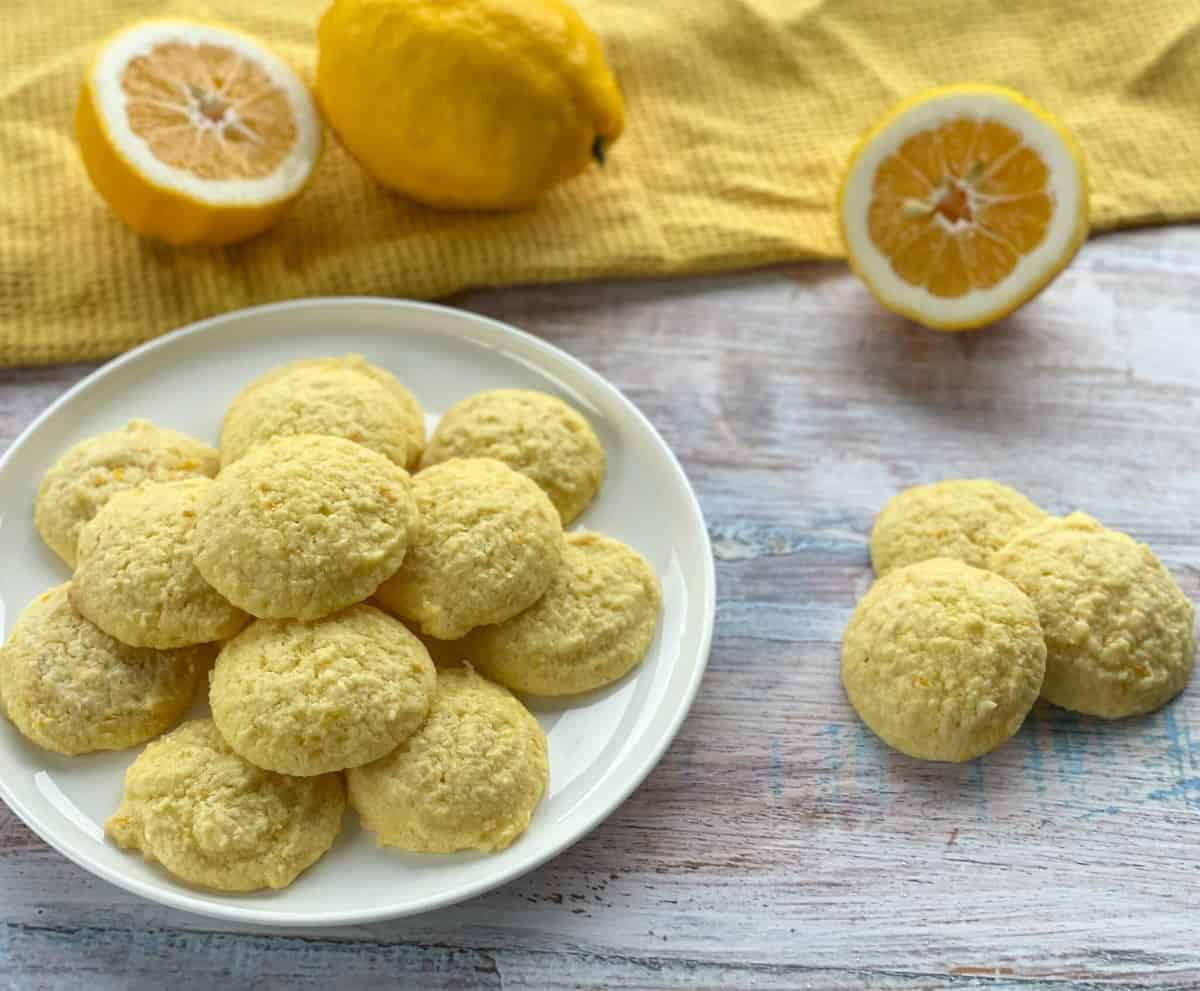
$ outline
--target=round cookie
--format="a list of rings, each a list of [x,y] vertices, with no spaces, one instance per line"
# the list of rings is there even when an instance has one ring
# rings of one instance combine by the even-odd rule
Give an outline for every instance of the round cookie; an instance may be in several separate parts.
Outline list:
[[[316,368],[330,368],[351,369],[365,375],[386,388],[399,403],[423,424],[424,414],[414,395],[392,373],[368,361],[359,353],[348,353],[339,357],[327,356],[295,360],[276,367],[260,375],[245,387],[239,395],[247,395],[257,386],[271,383],[298,370]],[[421,444],[425,444],[423,428],[421,434]]]
[[[76,562],[76,548],[80,530],[115,493],[149,481],[167,481],[198,477],[214,477],[219,469],[218,452],[197,440],[172,430],[157,427],[145,420],[131,420],[124,428],[95,436],[75,444],[62,454],[42,479],[35,501],[35,526],[47,545],[73,568]]]
[[[318,358],[293,362],[267,372],[247,385],[229,407],[222,427],[220,450],[222,467],[236,461],[254,447],[271,437],[318,434],[343,437],[377,451],[402,467],[415,467],[424,447],[424,415],[414,396],[390,374],[355,354],[339,358]]]
[[[1047,514],[1014,489],[993,481],[956,479],[912,487],[893,497],[878,514],[871,533],[869,550],[873,567],[878,577],[883,577],[893,569],[936,557],[955,558],[975,567],[986,568],[989,555],[999,548],[1019,530],[1047,519]]]
[[[211,678],[210,701],[214,721],[234,751],[259,767],[297,776],[312,776],[366,763],[389,753],[418,728],[428,713],[436,682],[435,668],[425,647],[403,624],[370,605],[359,604],[319,621],[259,620],[223,646]]]
[[[366,829],[376,833],[378,844],[422,853],[448,853],[473,849],[488,852],[503,849],[524,832],[547,787],[549,776],[547,741],[537,721],[511,693],[474,673],[470,668],[441,670],[430,714],[420,729],[388,756],[346,772],[349,800]]]
[[[139,849],[148,862],[156,862],[184,881],[221,891],[247,891],[288,886],[331,847],[341,827],[345,804],[344,789],[339,775],[298,778],[263,770],[242,759],[227,745],[210,718],[188,722],[147,746],[126,772],[123,800],[106,825],[106,833],[123,849]]]
[[[43,593],[23,610],[7,642],[0,649],[0,678],[4,712],[22,734],[44,749],[69,755],[131,747],[157,736],[181,718],[192,703],[196,685],[207,670],[216,649],[206,646],[167,651],[129,647],[114,639],[75,612],[68,600],[68,586],[64,584]]]
[[[257,617],[316,619],[368,598],[400,566],[418,519],[408,473],[379,454],[343,438],[303,435],[271,439],[226,468],[202,496],[195,530],[196,564],[203,578],[233,604]]]
[[[1046,675],[1041,696],[1060,707],[1104,718],[1118,718],[1156,710],[1184,689],[1192,670],[1196,648],[1193,605],[1152,551],[1123,533],[1106,528],[1086,514],[1076,513],[1062,519],[1051,519],[1021,532],[990,558],[990,567],[1020,587],[1037,606],[1048,650]]]
[[[78,565],[70,587],[70,600],[75,609],[109,635],[133,646],[167,649],[225,639],[240,631],[249,617],[225,600],[202,578],[194,563],[194,531],[201,494],[216,483],[205,477],[174,482],[148,484],[114,495],[82,529],[78,545]]]
[[[852,705],[870,729],[891,746],[911,756],[929,760],[957,762],[969,760],[993,750],[1016,733],[1037,698],[1046,668],[1046,649],[1034,604],[1016,586],[999,576],[952,559],[933,559],[895,570],[875,583],[855,609],[842,638],[841,677]]]
[[[477,628],[461,641],[461,653],[488,677],[515,691],[551,696],[567,695],[592,690],[619,679],[642,660],[655,634],[661,603],[659,584],[650,566],[638,553],[619,541],[592,532],[567,533],[562,563],[548,590],[532,607],[503,623]]]
[[[412,482],[421,522],[401,569],[376,592],[377,601],[400,618],[417,625],[422,633],[445,640],[455,640],[477,626],[501,622],[531,606],[546,590],[558,569],[564,541],[560,518],[546,494],[529,479],[493,458],[453,459],[420,472]]]
[[[576,518],[594,497],[605,474],[605,453],[589,422],[568,404],[554,396],[532,390],[496,389],[475,394],[450,407],[439,422],[422,457],[423,468],[457,457],[492,457],[532,479],[549,495],[565,526]]]

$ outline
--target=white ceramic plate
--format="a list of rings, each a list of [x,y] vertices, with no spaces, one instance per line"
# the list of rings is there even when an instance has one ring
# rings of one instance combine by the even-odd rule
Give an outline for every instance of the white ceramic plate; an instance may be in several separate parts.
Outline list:
[[[415,856],[378,849],[350,811],[336,846],[292,886],[282,892],[226,896],[191,887],[105,840],[102,826],[119,801],[124,771],[138,751],[65,758],[39,750],[0,717],[0,795],[35,832],[82,867],[132,892],[177,908],[215,917],[272,925],[326,925],[359,923],[425,911],[478,895],[537,866],[589,832],[636,788],[674,737],[699,686],[712,638],[715,584],[710,546],[699,505],[676,459],[650,423],[612,386],[567,354],[511,327],[457,310],[415,303],[364,299],[323,299],[254,308],[205,321],[164,336],[106,365],[62,397],[15,442],[0,462],[0,625],[6,635],[20,610],[41,591],[68,578],[66,567],[38,540],[31,511],[38,480],[69,444],[140,416],[215,443],[225,406],[246,381],[275,365],[297,358],[356,352],[392,371],[415,392],[433,423],[446,406],[480,389],[505,386],[535,388],[561,395],[592,421],[608,454],[608,472],[600,495],[573,527],[599,530],[625,541],[645,555],[662,580],[664,608],[658,632],[644,663],[619,683],[563,706],[533,705],[550,741],[550,788],[526,834],[499,855]]]

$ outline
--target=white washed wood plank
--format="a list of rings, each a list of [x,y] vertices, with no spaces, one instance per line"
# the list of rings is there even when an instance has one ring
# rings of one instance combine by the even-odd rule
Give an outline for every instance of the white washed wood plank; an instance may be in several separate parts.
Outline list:
[[[900,970],[878,971],[783,964],[759,966],[654,957],[625,958],[573,952],[548,954],[507,947],[493,951],[361,941],[351,943],[323,938],[286,941],[272,937],[157,931],[132,939],[117,930],[29,928],[12,937],[0,936],[0,950],[31,976],[26,991],[84,986],[95,991],[159,991],[167,980],[180,987],[208,986],[215,982],[270,991],[352,987],[359,991],[414,986],[424,991],[529,988],[550,991],[587,988],[692,989],[718,991],[747,985],[765,991],[880,988],[903,989],[932,987],[1014,989],[1063,986],[1057,976],[1012,978],[1007,968],[960,967],[958,973],[940,977]],[[1072,982],[1077,989],[1130,988],[1138,984]]]

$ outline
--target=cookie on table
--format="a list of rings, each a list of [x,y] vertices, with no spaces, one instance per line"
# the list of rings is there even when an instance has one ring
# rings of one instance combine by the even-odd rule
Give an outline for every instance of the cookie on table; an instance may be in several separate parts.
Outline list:
[[[65,583],[42,594],[21,613],[7,642],[0,649],[0,680],[4,713],[23,735],[44,749],[68,755],[132,747],[159,735],[180,719],[192,703],[197,683],[202,680],[216,651],[211,645],[166,651],[127,646],[102,631],[71,608]]]
[[[74,445],[62,454],[42,479],[35,501],[35,525],[46,544],[70,566],[75,567],[77,541],[81,529],[115,493],[149,481],[159,482],[199,477],[215,477],[219,467],[219,452],[194,438],[135,418],[121,429],[94,436]]]
[[[221,465],[231,464],[262,442],[273,437],[303,434],[319,434],[343,437],[375,450],[402,467],[415,468],[423,451],[425,439],[424,414],[414,396],[389,373],[356,355],[300,360],[269,371],[246,386],[230,405],[223,423],[220,442]]]
[[[368,598],[401,565],[418,520],[408,472],[374,451],[345,439],[327,436],[302,435],[270,439],[225,469],[201,497],[195,532],[195,561],[201,576],[231,603],[256,617],[317,619]]]
[[[579,532],[566,534],[566,544],[559,570],[545,594],[532,607],[504,622],[475,629],[461,641],[459,651],[486,676],[515,691],[551,696],[567,695],[593,690],[619,679],[643,660],[656,631],[661,604],[659,583],[648,563],[636,551],[619,541],[595,533]]]
[[[457,457],[493,457],[536,482],[549,496],[565,525],[575,519],[595,496],[605,474],[605,452],[590,424],[579,412],[555,396],[531,390],[498,389],[481,392],[456,403],[446,411],[430,439],[421,462],[424,468]]]
[[[78,545],[78,564],[70,589],[70,602],[85,617],[108,634],[132,646],[168,649],[227,639],[243,628],[249,617],[218,594],[201,576],[195,565],[194,532],[201,495],[216,482],[204,477],[174,482],[146,484],[114,495],[82,529]]]
[[[503,621],[531,606],[545,591],[557,571],[564,543],[560,517],[548,497],[534,482],[493,458],[453,459],[420,472],[412,481],[421,523],[402,566],[376,593],[376,601],[395,615],[418,626],[422,634],[454,641],[476,626]]]
[[[1046,675],[1041,696],[1060,707],[1103,718],[1119,718],[1155,710],[1183,691],[1193,668],[1196,649],[1194,606],[1150,548],[1120,532],[1106,528],[1085,513],[1075,513],[1023,530],[991,557],[990,567],[1022,589],[1033,601],[1039,614],[1048,650]]]
[[[964,762],[995,749],[1017,732],[1038,696],[1046,669],[1046,646],[1034,604],[1020,589],[1001,576],[943,557],[896,569],[874,584],[855,609],[842,638],[841,674],[850,702],[868,727],[889,745],[911,756],[933,761]]]
[[[378,845],[425,853],[450,853],[463,850],[497,851],[510,845],[526,828],[549,783],[547,740],[536,719],[507,689],[489,682],[468,668],[441,670],[430,714],[421,728],[392,753],[374,762],[346,771],[349,802],[359,815],[364,827],[376,834]]]
[[[226,744],[211,719],[191,720],[147,746],[127,770],[122,801],[106,825],[106,833],[122,848],[140,850],[147,862],[156,862],[182,880],[212,889],[231,892],[286,888],[331,847],[341,828],[345,804],[344,788],[339,775],[298,778],[263,770],[242,759]]]
[[[989,557],[1019,530],[1047,519],[1047,514],[1014,489],[993,481],[954,479],[910,488],[893,497],[878,514],[871,533],[869,549],[872,564],[877,577],[883,577],[893,569],[936,557],[954,558],[975,567],[986,568]]]
[[[373,761],[394,749],[418,728],[428,713],[436,682],[435,668],[425,647],[402,623],[370,605],[360,604],[318,621],[258,620],[223,646],[211,677],[210,702],[214,721],[234,751],[257,766],[287,774],[309,777]]]

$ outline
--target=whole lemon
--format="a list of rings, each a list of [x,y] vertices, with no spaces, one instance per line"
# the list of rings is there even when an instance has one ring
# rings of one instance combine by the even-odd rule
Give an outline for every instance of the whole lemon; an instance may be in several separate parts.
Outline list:
[[[316,94],[325,116],[349,152],[382,183],[417,200],[437,207],[505,209],[527,206],[548,188],[581,172],[620,135],[624,122],[621,96],[594,34],[572,8],[559,0],[335,0],[319,22]]]

